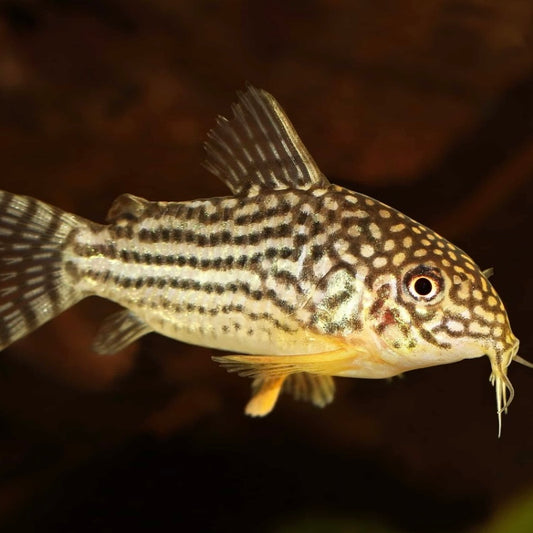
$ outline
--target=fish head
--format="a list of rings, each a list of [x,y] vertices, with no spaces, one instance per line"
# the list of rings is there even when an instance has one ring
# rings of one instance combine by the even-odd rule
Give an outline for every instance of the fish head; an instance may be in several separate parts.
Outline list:
[[[466,253],[433,231],[403,217],[401,237],[395,240],[396,246],[390,248],[386,263],[390,266],[368,276],[366,301],[364,305],[365,323],[369,325],[384,360],[403,371],[449,363],[488,355],[492,368],[491,380],[496,390],[498,414],[501,424],[501,413],[506,411],[513,397],[513,389],[507,375],[507,368],[517,354],[519,342],[512,331],[504,304],[489,280],[492,271],[482,271]]]

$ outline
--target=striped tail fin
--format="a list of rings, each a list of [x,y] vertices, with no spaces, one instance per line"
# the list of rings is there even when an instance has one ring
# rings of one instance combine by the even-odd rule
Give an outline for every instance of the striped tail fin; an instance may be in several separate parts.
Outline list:
[[[74,288],[66,282],[63,264],[63,250],[68,236],[73,229],[80,226],[81,219],[30,197],[16,195],[0,190],[0,351],[54,317],[81,299],[83,295],[77,293]]]

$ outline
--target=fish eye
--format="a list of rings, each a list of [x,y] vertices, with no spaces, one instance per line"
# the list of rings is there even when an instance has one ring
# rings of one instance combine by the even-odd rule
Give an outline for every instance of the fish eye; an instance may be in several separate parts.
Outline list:
[[[415,300],[430,301],[434,299],[442,290],[443,284],[443,278],[437,270],[423,266],[414,269],[407,273],[404,279],[405,285],[409,293]]]

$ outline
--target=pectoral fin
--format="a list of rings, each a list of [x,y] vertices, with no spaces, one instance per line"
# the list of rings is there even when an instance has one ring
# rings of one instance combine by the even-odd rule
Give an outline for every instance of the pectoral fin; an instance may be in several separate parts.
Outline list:
[[[142,336],[152,331],[151,327],[127,309],[114,313],[105,319],[97,333],[93,345],[93,350],[100,354],[112,354],[121,350]]]
[[[216,356],[211,359],[220,364],[230,372],[235,372],[244,377],[258,377],[269,378],[280,377],[303,372],[328,376],[335,375],[349,367],[354,354],[345,349],[341,349],[313,354],[297,355],[238,355]]]

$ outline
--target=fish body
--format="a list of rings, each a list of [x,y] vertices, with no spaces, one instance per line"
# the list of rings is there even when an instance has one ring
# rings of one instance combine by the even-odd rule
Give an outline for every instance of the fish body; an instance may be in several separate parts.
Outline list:
[[[511,331],[505,307],[487,277],[467,254],[427,227],[379,201],[330,183],[317,167],[277,102],[267,93],[250,87],[234,107],[232,121],[221,118],[208,137],[206,166],[230,187],[232,196],[181,202],[151,202],[128,194],[120,196],[110,208],[107,225],[96,224],[28,197],[0,192],[0,348],[5,347],[85,296],[96,295],[113,301],[125,308],[105,320],[93,345],[99,353],[112,353],[152,331],[189,343],[245,354],[214,358],[229,369],[254,378],[248,414],[263,415],[271,410],[281,389],[321,406],[331,402],[334,392],[333,376],[385,378],[410,370],[487,355],[491,361],[500,415],[513,398],[506,367],[517,357],[518,341]]]

